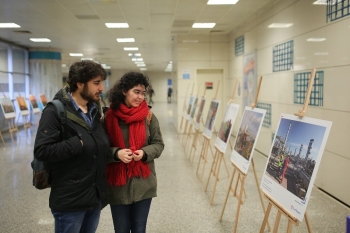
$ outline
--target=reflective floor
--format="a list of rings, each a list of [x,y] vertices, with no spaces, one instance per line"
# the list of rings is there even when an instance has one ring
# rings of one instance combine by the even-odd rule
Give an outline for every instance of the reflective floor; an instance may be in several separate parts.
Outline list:
[[[230,160],[231,148],[227,149],[221,168],[212,205],[210,205],[214,187],[214,176],[209,176],[212,160],[213,142],[208,151],[208,162],[203,170],[203,161],[197,174],[197,166],[199,159],[199,154],[203,142],[201,134],[197,152],[192,156],[193,160],[192,166],[189,159],[192,138],[177,134],[172,122],[172,104],[160,103],[155,103],[152,110],[159,120],[165,144],[165,149],[162,155],[156,162],[156,166],[158,181],[158,197],[153,200],[147,226],[147,232],[153,233],[186,232],[232,232],[234,227],[237,208],[237,199],[230,193],[221,222],[219,220],[223,208],[232,170]],[[33,155],[33,145],[36,132],[36,125],[26,132],[21,128],[13,143],[8,133],[3,133],[6,144],[5,148],[0,140],[0,233],[11,232],[15,233],[26,232],[53,232],[53,219],[48,204],[49,189],[40,191],[31,186],[32,171],[30,165]],[[316,188],[313,189],[307,210],[313,232],[345,232],[346,216],[350,214],[350,209],[333,199]],[[239,212],[237,232],[259,232],[264,217],[253,172],[250,168],[245,184],[245,190],[246,196]],[[97,232],[113,232],[113,226],[109,206],[103,209]],[[254,151],[254,159],[259,185],[266,162],[266,157]],[[293,226],[293,232],[307,232],[305,220],[297,226]],[[287,219],[282,216],[279,226],[279,232],[285,232],[287,227]],[[276,211],[273,207],[270,217],[269,222],[272,229],[275,221]],[[187,150],[183,146],[187,144]],[[227,172],[224,165],[227,164]],[[207,186],[208,176],[210,179]]]

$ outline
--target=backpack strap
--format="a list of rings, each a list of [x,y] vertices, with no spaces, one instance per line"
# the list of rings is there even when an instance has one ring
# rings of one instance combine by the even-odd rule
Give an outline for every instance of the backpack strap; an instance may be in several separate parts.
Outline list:
[[[67,117],[66,112],[64,108],[63,104],[60,100],[56,99],[53,100],[49,102],[49,103],[53,104],[56,108],[58,115],[60,119],[61,124],[62,132],[64,132],[64,126],[66,123],[66,119]]]
[[[149,127],[150,123],[150,122],[152,118],[152,112],[150,109],[147,116],[147,124]]]

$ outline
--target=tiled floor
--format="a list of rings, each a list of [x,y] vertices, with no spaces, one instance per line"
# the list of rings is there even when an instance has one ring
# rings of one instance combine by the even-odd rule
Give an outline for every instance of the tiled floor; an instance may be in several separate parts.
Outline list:
[[[193,232],[206,232],[211,233],[232,232],[236,215],[237,205],[237,199],[230,194],[226,206],[222,221],[219,221],[228,188],[230,177],[225,170],[224,164],[222,164],[213,204],[209,205],[214,187],[214,179],[211,175],[207,191],[204,191],[206,186],[212,161],[211,150],[208,151],[208,162],[204,170],[202,183],[200,180],[202,168],[196,173],[201,143],[194,157],[193,166],[189,161],[190,142],[185,151],[182,144],[191,140],[176,133],[172,120],[172,104],[156,103],[153,108],[154,114],[158,117],[166,146],[162,155],[156,162],[156,167],[158,179],[158,197],[153,200],[148,221],[147,232],[154,233]],[[36,130],[35,125],[27,133],[21,128],[16,141],[12,143],[9,134],[4,133],[6,147],[0,142],[0,233],[6,233],[53,232],[53,219],[48,204],[49,189],[40,191],[35,189],[31,184],[32,174],[30,164]],[[350,209],[344,206],[317,189],[313,188],[311,199],[308,206],[308,214],[313,232],[345,232],[346,215],[350,215]],[[259,232],[263,217],[263,213],[256,183],[252,170],[250,170],[245,183],[246,198],[240,209],[238,224],[238,232]],[[107,206],[102,212],[100,223],[97,232],[114,232],[109,208]],[[266,157],[254,151],[254,158],[259,184],[266,161]],[[305,220],[298,225],[293,227],[293,232],[307,232]],[[224,158],[230,174],[233,170],[229,159],[231,151],[229,147]],[[279,230],[285,233],[287,224],[286,218],[282,217]],[[273,208],[269,221],[272,229],[276,212]]]

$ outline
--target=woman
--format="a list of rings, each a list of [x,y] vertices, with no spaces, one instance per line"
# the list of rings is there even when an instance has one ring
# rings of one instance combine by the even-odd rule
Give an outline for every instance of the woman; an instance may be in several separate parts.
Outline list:
[[[148,77],[141,73],[135,72],[129,72],[122,76],[121,78],[109,91],[107,95],[111,105],[105,116],[105,126],[107,133],[111,139],[113,155],[107,168],[107,179],[109,184],[108,197],[108,202],[110,205],[114,226],[115,232],[125,233],[130,231],[134,233],[145,232],[147,220],[152,198],[157,196],[157,183],[155,169],[154,160],[160,156],[164,148],[164,145],[158,121],[156,117],[152,115],[149,121],[150,111],[145,99],[145,96],[150,85]]]

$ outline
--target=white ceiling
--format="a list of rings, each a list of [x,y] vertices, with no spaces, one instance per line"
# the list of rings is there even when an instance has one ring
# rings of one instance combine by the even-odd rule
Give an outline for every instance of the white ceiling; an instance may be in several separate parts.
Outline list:
[[[172,58],[172,38],[179,34],[184,35],[196,35],[213,33],[220,34],[228,34],[235,28],[256,12],[277,0],[241,0],[235,5],[207,5],[207,0],[0,0],[0,23],[18,23],[22,28],[12,29],[0,29],[0,39],[30,48],[36,47],[57,48],[61,51],[62,63],[69,65],[73,62],[81,59],[69,56],[69,53],[83,53],[85,57],[91,57],[100,62],[108,65],[113,69],[121,69],[134,70],[138,69],[128,55],[129,51],[124,51],[123,47],[138,47],[146,64],[148,71],[164,71],[166,67]],[[193,22],[215,22],[216,26],[212,29],[192,29]],[[114,22],[129,23],[129,29],[108,29],[104,24]],[[29,38],[49,38],[51,43],[36,43],[29,40]],[[115,38],[131,38],[135,38],[135,43],[118,43]],[[21,33],[13,31],[28,31],[31,33]]]

